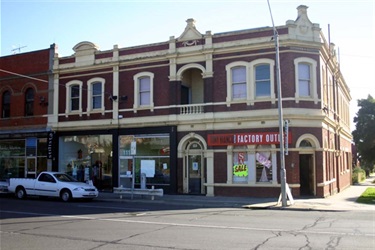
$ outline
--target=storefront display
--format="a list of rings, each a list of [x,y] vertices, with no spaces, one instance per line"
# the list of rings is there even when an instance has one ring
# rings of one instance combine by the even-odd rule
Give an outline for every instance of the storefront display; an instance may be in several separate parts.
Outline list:
[[[113,176],[112,169],[112,156],[113,152],[112,143],[112,135],[77,135],[75,136],[61,136],[59,139],[59,171],[64,172],[83,182],[92,181],[97,188],[101,190],[112,189],[112,180]]]
[[[120,143],[119,154],[120,161],[119,168],[119,184],[127,187],[131,187],[131,179],[134,171],[135,173],[135,187],[140,187],[142,173],[146,174],[146,184],[150,186],[166,187],[170,185],[170,155],[169,134],[155,134],[151,135],[126,135],[120,136],[119,145]],[[132,150],[132,143],[136,146]],[[135,171],[132,170],[134,166]]]

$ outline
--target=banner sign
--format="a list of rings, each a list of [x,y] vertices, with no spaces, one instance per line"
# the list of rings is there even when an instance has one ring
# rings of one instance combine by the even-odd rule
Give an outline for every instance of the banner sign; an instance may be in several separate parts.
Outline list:
[[[259,153],[256,153],[256,158],[259,163],[268,168],[270,168],[272,166],[272,162],[266,157],[263,155]]]
[[[238,145],[250,145],[255,144],[259,145],[264,144],[262,145],[271,144],[279,144],[280,142],[279,136],[279,132],[261,132],[257,133],[245,133],[223,134],[209,134],[207,140],[209,146],[215,146]],[[291,133],[288,133],[288,143],[292,142]]]

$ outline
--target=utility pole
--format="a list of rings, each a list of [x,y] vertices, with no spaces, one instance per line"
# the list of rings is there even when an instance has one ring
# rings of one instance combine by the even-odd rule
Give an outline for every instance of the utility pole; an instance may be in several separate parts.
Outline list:
[[[287,207],[286,192],[286,179],[285,160],[284,147],[283,124],[283,116],[282,103],[281,80],[280,64],[279,51],[279,36],[274,24],[273,18],[270,5],[269,0],[267,0],[272,22],[274,34],[273,39],[275,43],[276,55],[276,76],[278,96],[278,100],[279,130],[280,153],[280,173],[281,189],[282,207]]]

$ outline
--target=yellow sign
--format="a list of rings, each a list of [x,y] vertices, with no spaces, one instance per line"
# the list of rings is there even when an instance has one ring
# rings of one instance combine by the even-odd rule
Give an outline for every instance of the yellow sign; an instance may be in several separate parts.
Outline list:
[[[248,168],[246,164],[240,164],[238,165],[234,165],[233,168],[233,173],[235,176],[244,177],[248,176]]]

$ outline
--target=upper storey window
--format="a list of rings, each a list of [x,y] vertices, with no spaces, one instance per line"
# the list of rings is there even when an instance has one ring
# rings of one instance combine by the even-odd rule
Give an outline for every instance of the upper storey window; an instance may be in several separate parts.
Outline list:
[[[296,91],[295,93],[295,97],[297,104],[301,100],[315,101],[313,102],[317,103],[318,101],[317,83],[316,72],[317,62],[310,58],[301,57],[303,58],[298,58],[294,60],[295,70],[295,87]]]
[[[139,102],[140,106],[149,106],[150,104],[150,95],[151,91],[150,86],[150,77],[141,77],[143,78],[139,78]]]
[[[273,103],[275,102],[274,83],[274,61],[270,59],[259,59],[249,62],[240,61],[231,63],[226,66],[227,78],[227,106],[230,106],[230,103],[245,101],[248,105],[253,104],[258,101],[266,101],[268,100]]]
[[[9,118],[10,116],[10,107],[11,95],[10,91],[6,91],[3,93],[2,100],[2,118]]]
[[[153,99],[153,84],[154,74],[149,72],[142,72],[137,74],[136,74],[133,79],[134,79],[134,112],[141,108],[150,108],[152,111],[154,106]]]
[[[28,88],[25,93],[25,116],[33,116],[34,114],[34,90],[32,88]]]
[[[299,94],[300,96],[309,97],[311,94],[310,88],[311,86],[310,65],[305,63],[299,63],[298,66],[298,72],[299,80],[298,78],[299,90]]]
[[[93,109],[100,109],[102,106],[102,96],[103,98],[102,91],[102,84],[100,82],[96,82],[92,84],[92,105]]]
[[[80,86],[78,85],[72,85],[70,89],[71,90],[70,95],[71,100],[70,103],[70,110],[73,111],[77,111],[79,110],[80,98]]]
[[[271,90],[270,71],[270,65],[268,64],[264,64],[256,66],[255,67],[255,87],[256,97],[269,97],[271,94]]]
[[[66,113],[77,112],[82,112],[82,82],[80,81],[75,80],[66,84]]]
[[[93,78],[88,81],[88,105],[87,110],[88,108],[88,112],[93,111],[99,111],[97,110],[103,111],[104,109],[104,99],[105,79],[101,78]]]
[[[233,67],[231,70],[231,75],[232,95],[232,99],[245,99],[247,95],[246,94],[247,85],[246,74],[246,67],[244,66],[239,66],[237,67]]]

